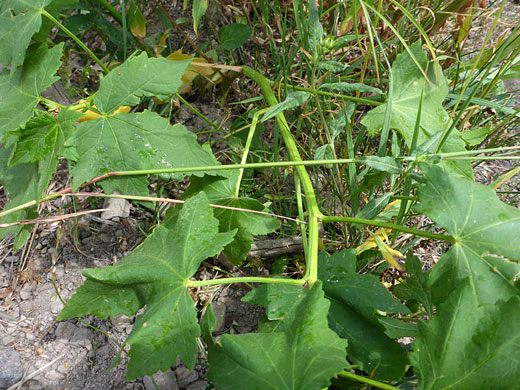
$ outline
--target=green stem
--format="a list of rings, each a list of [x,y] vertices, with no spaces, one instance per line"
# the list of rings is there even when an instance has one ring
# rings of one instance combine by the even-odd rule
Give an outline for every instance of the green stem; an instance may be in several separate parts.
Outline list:
[[[334,93],[318,90],[312,88],[308,88],[296,86],[288,85],[288,88],[292,89],[296,91],[302,91],[309,92],[315,95],[319,95],[324,96],[335,98],[339,98],[351,101],[368,105],[373,106],[379,106],[385,103],[365,98],[360,98],[352,96]]]
[[[356,163],[356,159],[340,159],[337,160],[290,161],[272,162],[260,163],[236,164],[223,165],[177,168],[152,169],[146,170],[124,171],[117,171],[108,173],[102,176],[105,178],[116,176],[151,175],[169,173],[184,173],[195,172],[218,171],[230,170],[246,168],[253,169],[260,168],[283,167],[287,167],[292,166],[296,167],[320,165],[327,164],[337,164]]]
[[[98,0],[99,2],[112,16],[122,27],[125,34],[127,30],[123,23],[123,19],[121,14],[106,0]],[[154,57],[154,54],[150,48],[145,44],[137,39],[130,33],[130,36],[136,44],[140,48],[145,51],[146,51],[149,57]],[[125,54],[126,56],[126,49]]]
[[[225,278],[209,280],[204,280],[200,281],[196,280],[188,280],[185,284],[186,287],[196,288],[197,287],[216,285],[228,284],[237,283],[258,283],[277,284],[281,284],[296,285],[301,286],[306,283],[306,279],[286,279],[278,278],[256,277],[233,277],[229,278]]]
[[[179,94],[177,92],[176,97],[185,105],[198,117],[215,129],[221,131],[221,127],[216,124],[207,118],[193,106],[188,102]]]
[[[346,378],[355,380],[359,382],[368,384],[384,390],[398,390],[400,389],[391,385],[376,381],[372,379],[354,374],[347,371],[345,371],[339,374],[338,375],[338,376]]]
[[[41,9],[41,13],[59,27],[63,31],[83,49],[94,61],[100,65],[105,74],[108,74],[110,71],[92,51],[78,38],[67,28],[49,13],[45,9]]]
[[[119,24],[122,24],[122,15],[106,0],[98,0],[101,5],[107,10],[109,11],[109,12]]]
[[[322,215],[319,209],[318,204],[310,178],[304,166],[296,164],[296,171],[300,179],[304,194],[306,199],[309,217],[309,227],[308,250],[306,257],[307,268],[305,278],[311,286],[317,280],[318,264],[318,235],[319,229],[318,222],[318,218]],[[298,151],[297,146],[283,113],[279,113],[276,117],[282,136],[291,160],[298,162],[302,161]],[[275,106],[278,102],[271,88],[269,81],[263,75],[246,66],[242,68],[244,75],[257,83],[261,89],[267,103],[271,106]]]
[[[241,161],[242,166],[247,163],[247,159],[248,155],[256,128],[258,122],[259,116],[267,111],[267,109],[263,109],[256,112],[253,116],[252,122],[249,130],[248,135],[244,149],[243,155]],[[236,196],[238,199],[241,182],[243,176],[244,168],[240,168],[235,190],[235,198]]]
[[[407,233],[439,240],[447,241],[453,243],[457,242],[454,237],[450,235],[438,234],[424,231],[404,226],[381,221],[365,219],[356,218],[352,217],[328,216],[321,216],[320,220],[325,223],[340,222],[355,223],[372,226],[376,226],[390,229]]]

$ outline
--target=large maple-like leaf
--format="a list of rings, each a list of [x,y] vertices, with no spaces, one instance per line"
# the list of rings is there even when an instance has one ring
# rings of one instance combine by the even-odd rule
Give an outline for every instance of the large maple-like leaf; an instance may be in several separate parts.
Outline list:
[[[0,62],[4,67],[11,66],[13,73],[18,66],[23,63],[25,53],[33,35],[39,31],[42,21],[41,9],[50,4],[52,0],[4,0],[0,8],[0,42],[2,42],[2,48],[0,51]]]
[[[10,165],[14,165],[37,162],[40,177],[39,179],[41,188],[47,188],[53,173],[55,172],[58,161],[58,157],[64,157],[66,153],[64,145],[66,139],[73,133],[74,129],[73,125],[83,115],[77,111],[69,110],[62,110],[56,117],[47,113],[41,113],[27,123],[25,127],[14,132],[19,138],[14,151],[13,155],[10,160]]]
[[[182,125],[178,124],[171,126],[169,121],[150,111],[140,113],[118,114],[114,116],[105,116],[98,119],[80,124],[68,143],[78,149],[78,161],[72,170],[73,178],[73,188],[77,188],[83,183],[98,175],[113,171],[119,171],[189,167],[209,165],[217,165],[215,158],[198,144],[196,135],[189,131]],[[101,183],[105,191],[109,193],[117,189],[125,194],[148,195],[148,183],[146,176],[128,178],[124,177],[105,180]],[[170,177],[180,178],[179,173]],[[193,173],[202,176],[204,173]]]
[[[427,71],[428,81],[425,82],[424,75],[407,52],[399,54],[392,67],[392,73],[394,89],[391,108],[390,127],[399,130],[408,145],[411,146],[419,107],[423,85],[424,89],[420,126],[417,139],[418,146],[432,140],[442,133],[449,119],[448,115],[444,109],[442,104],[448,92],[448,84],[440,66],[429,63],[420,43],[418,42],[411,46],[411,51],[421,67]],[[375,135],[379,133],[383,126],[387,104],[384,104],[369,111],[361,123],[367,127],[369,135]],[[447,139],[439,152],[456,152],[465,151],[465,143],[454,130]],[[443,163],[450,171],[469,178],[474,177],[469,161],[448,161]]]
[[[501,202],[491,188],[448,174],[439,166],[422,163],[421,166],[427,183],[418,190],[419,203],[417,210],[429,217],[441,226],[456,239],[450,249],[440,260],[430,272],[429,282],[436,304],[442,302],[464,279],[468,278],[480,304],[492,304],[499,300],[505,300],[520,293],[520,288],[514,283],[520,272],[520,243],[519,239],[520,225],[520,210]]]
[[[150,375],[159,370],[165,371],[174,365],[178,354],[188,367],[194,368],[197,349],[196,337],[200,336],[200,330],[193,301],[186,289],[186,283],[195,273],[203,260],[220,252],[224,246],[232,240],[234,232],[218,233],[218,222],[213,216],[207,197],[202,192],[185,203],[174,225],[170,228],[161,225],[132,253],[112,267],[85,270],[86,281],[69,300],[59,316],[59,320],[91,314],[104,318],[120,314],[133,315],[140,308],[146,305],[145,311],[137,319],[126,343],[131,345],[127,377],[129,380],[146,375]]]
[[[138,103],[141,96],[157,96],[165,100],[177,91],[182,83],[181,78],[191,61],[170,61],[159,58],[148,58],[144,54],[130,59],[114,70],[101,80],[99,91],[95,94],[94,103],[101,114],[100,118],[80,124],[67,144],[76,147],[78,151],[78,160],[73,169],[73,188],[77,188],[92,177],[112,171],[120,171],[217,165],[215,158],[198,144],[196,135],[190,132],[182,125],[171,126],[167,120],[152,112],[109,115],[122,105],[134,105]],[[141,177],[121,177],[104,180],[101,184],[106,192],[112,192],[116,189],[126,194],[141,195],[148,195],[147,178]],[[167,177],[183,177],[180,175],[167,175]],[[201,176],[205,173],[194,173]]]
[[[517,379],[520,374],[520,362],[517,357],[520,344],[520,332],[509,325],[519,322],[520,304],[520,287],[517,281],[520,270],[520,244],[517,237],[520,227],[520,210],[502,203],[491,188],[449,174],[438,166],[421,163],[426,182],[418,191],[419,204],[416,208],[442,226],[456,241],[430,272],[428,281],[438,312],[429,323],[421,322],[412,358],[422,389],[454,389],[485,388],[508,389],[518,388]]]
[[[94,103],[99,111],[104,114],[108,114],[114,111],[121,106],[132,106],[139,103],[139,97],[146,96],[156,96],[162,100],[168,100],[173,94],[177,92],[182,83],[181,79],[192,60],[174,61],[169,61],[163,58],[148,58],[145,52],[135,57],[129,59],[100,80],[100,87],[94,98]]]
[[[215,215],[220,221],[220,231],[224,232],[237,229],[237,234],[233,242],[226,247],[224,251],[230,261],[234,264],[240,264],[246,257],[251,248],[253,241],[253,235],[269,234],[279,228],[280,222],[275,218],[271,216],[237,210],[225,209],[215,209]],[[187,198],[201,191],[206,193],[212,204],[216,204],[224,206],[249,210],[266,212],[265,206],[255,199],[235,196],[238,175],[238,171],[234,171],[229,178],[206,177],[203,179],[193,178],[189,187],[184,196]]]
[[[273,321],[266,320],[260,323],[258,333],[235,335],[223,334],[218,343],[214,342],[210,333],[212,326],[212,312],[206,314],[203,326],[204,339],[208,344],[210,368],[208,377],[219,389],[226,390],[236,389],[263,390],[314,390],[328,387],[332,377],[347,367],[346,356],[346,340],[342,340],[328,327],[327,318],[329,303],[324,297],[320,280],[309,290],[298,286],[278,285],[264,285],[254,290],[245,300],[264,307],[279,320]]]
[[[329,311],[329,321],[331,328],[348,341],[348,351],[349,359],[359,365],[361,369],[378,379],[389,380],[399,380],[404,373],[408,362],[405,351],[400,345],[385,334],[383,326],[378,322],[378,317],[376,310],[393,313],[410,313],[407,307],[393,297],[375,275],[362,275],[356,273],[356,249],[339,251],[329,257],[326,252],[320,252],[319,263],[319,277],[323,282],[323,289],[327,298],[331,301],[331,307]]]
[[[416,340],[411,358],[419,379],[419,390],[433,390],[450,389],[455,390],[478,389],[518,389],[518,378],[520,374],[520,359],[518,353],[520,346],[520,331],[518,327],[510,325],[520,323],[520,297],[516,296],[493,305],[479,305],[478,298],[470,280],[468,280],[457,289],[450,292],[450,297],[439,307],[437,315],[428,323],[419,323],[419,335]]]
[[[41,93],[59,79],[55,74],[61,64],[60,60],[64,43],[61,43],[49,50],[46,44],[42,45],[26,58],[23,67],[19,68],[12,74],[5,68],[0,74],[0,142],[5,136],[7,131],[15,130],[23,126],[29,119],[40,98]]]
[[[58,157],[64,156],[64,141],[73,131],[73,125],[81,115],[77,112],[64,110],[56,117],[46,113],[42,113],[28,122],[24,128],[14,132],[19,138],[13,151],[0,148],[0,182],[4,187],[9,201],[4,208],[6,210],[30,201],[39,199],[47,188],[57,165]],[[32,224],[25,227],[18,226],[2,229],[0,237],[4,236],[11,230],[16,236],[16,248],[24,243],[28,236],[27,233]],[[35,207],[14,213],[1,220],[2,223],[12,222],[22,219],[27,219],[36,217]]]

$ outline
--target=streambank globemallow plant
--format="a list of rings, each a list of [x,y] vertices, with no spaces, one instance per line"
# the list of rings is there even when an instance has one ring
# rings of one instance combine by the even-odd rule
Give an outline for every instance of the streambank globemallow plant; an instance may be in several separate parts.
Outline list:
[[[8,44],[0,50],[0,62],[5,66],[0,76],[0,181],[9,200],[0,214],[1,236],[13,232],[17,248],[27,239],[31,225],[19,221],[37,222],[36,205],[63,196],[78,196],[87,184],[100,185],[105,195],[145,201],[164,201],[149,196],[149,178],[191,179],[182,204],[176,206],[135,251],[111,267],[84,270],[85,282],[65,305],[57,320],[92,315],[102,318],[124,314],[132,317],[142,308],[124,345],[129,345],[128,380],[171,368],[179,356],[190,370],[195,364],[200,340],[204,340],[209,366],[208,379],[219,389],[324,389],[332,384],[339,388],[359,388],[361,382],[382,389],[409,388],[414,385],[421,389],[518,388],[520,333],[520,286],[518,281],[520,252],[520,211],[501,202],[491,188],[475,183],[469,161],[482,151],[466,151],[457,129],[453,130],[443,105],[448,83],[437,63],[428,61],[420,41],[410,46],[396,57],[391,70],[392,98],[367,113],[362,122],[373,137],[388,125],[400,133],[410,152],[404,155],[304,161],[282,110],[266,77],[248,67],[240,68],[241,76],[258,83],[267,107],[275,107],[275,116],[289,160],[250,164],[220,165],[209,149],[198,144],[195,134],[151,111],[115,113],[122,106],[137,107],[144,98],[155,97],[164,102],[176,95],[191,60],[173,61],[136,53],[110,72],[98,59],[106,74],[101,78],[99,88],[86,102],[65,107],[40,96],[57,79],[64,43],[30,41],[45,17],[70,34],[46,9],[53,1],[11,1],[1,4],[0,34]],[[223,251],[235,266],[243,262],[255,235],[272,233],[280,224],[258,200],[239,196],[243,169],[292,166],[295,177],[300,220],[305,246],[305,273],[299,277],[238,277],[197,280],[193,278],[203,261]],[[327,215],[320,209],[306,165],[331,165],[358,164],[409,183],[416,192],[412,205],[414,214],[428,216],[439,228],[435,233],[381,219]],[[378,275],[358,273],[356,249],[344,249],[331,254],[319,250],[318,224],[335,222],[371,226],[446,243],[449,248],[430,272],[423,272],[420,260],[410,251],[406,254],[405,276],[394,292],[408,304],[399,301],[380,281]],[[266,309],[255,334],[223,334],[217,341],[212,337],[215,321],[210,305],[200,319],[188,289],[244,282],[255,286],[243,300]],[[45,194],[60,157],[68,160],[72,186],[57,193]],[[86,108],[98,113],[99,118],[79,123]],[[413,339],[405,348],[397,340],[405,337]],[[37,108],[38,102],[52,109],[54,114]]]

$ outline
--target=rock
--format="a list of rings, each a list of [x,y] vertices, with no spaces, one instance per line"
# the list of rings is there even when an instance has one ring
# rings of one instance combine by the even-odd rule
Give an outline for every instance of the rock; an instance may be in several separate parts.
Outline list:
[[[19,261],[19,256],[8,256],[3,260],[7,263],[15,263]]]
[[[57,381],[63,379],[64,377],[64,375],[59,373],[55,371],[49,371],[44,375],[46,379],[53,381]]]
[[[70,343],[73,344],[78,344],[83,346],[87,346],[86,340],[90,341],[91,337],[92,339],[92,334],[90,329],[88,328],[77,328],[70,339]]]
[[[104,208],[108,210],[102,212],[101,219],[108,220],[116,220],[116,221],[120,218],[128,218],[130,214],[130,204],[127,200],[123,199],[115,198],[107,198],[104,203]],[[118,194],[116,191],[114,194]]]
[[[189,385],[186,389],[187,390],[205,390],[208,386],[208,382],[206,381],[204,381],[200,380],[202,381],[197,381]]]
[[[125,315],[121,314],[113,317],[110,317],[110,321],[113,327],[124,327],[132,323],[132,318],[129,317]]]
[[[33,285],[29,283],[28,283],[24,285],[20,292],[20,297],[22,300],[26,300],[32,297],[33,293]]]
[[[13,350],[0,350],[0,388],[7,388],[15,384],[22,379],[23,375],[23,369],[20,361],[20,357],[18,352]]]
[[[225,325],[226,305],[222,303],[213,301],[215,302],[211,303],[215,318],[215,330],[216,332],[220,332],[224,330]]]
[[[199,379],[198,373],[194,370],[189,370],[184,366],[179,366],[175,368],[175,372],[177,379],[177,384],[178,384],[180,388],[186,388],[190,383],[194,382]]]
[[[58,298],[57,298],[51,302],[50,309],[51,313],[56,314],[57,314],[62,310],[64,306],[60,299]]]
[[[177,382],[176,377],[173,371],[170,370],[166,372],[159,372],[153,375],[153,379],[157,385],[157,389],[149,376],[144,377],[143,382],[146,390],[178,390],[179,388]]]
[[[70,340],[78,328],[77,326],[69,322],[60,322],[57,327],[56,332],[55,330],[56,339]]]

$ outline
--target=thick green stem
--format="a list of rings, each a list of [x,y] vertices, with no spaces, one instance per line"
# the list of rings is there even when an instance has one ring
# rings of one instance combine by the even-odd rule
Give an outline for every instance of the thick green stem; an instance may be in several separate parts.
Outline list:
[[[197,287],[216,285],[228,284],[237,283],[257,283],[280,284],[298,285],[300,286],[304,285],[307,281],[304,279],[287,279],[277,278],[255,277],[232,277],[230,278],[223,278],[219,279],[196,281],[198,280],[188,280],[185,284],[186,287],[196,288]]]
[[[434,239],[447,241],[453,243],[456,241],[454,237],[450,235],[432,233],[404,226],[381,221],[367,219],[363,219],[350,217],[328,216],[321,216],[320,220],[325,223],[342,222],[362,224],[364,225],[381,227],[425,237]]]
[[[109,11],[109,12],[119,24],[122,24],[122,15],[106,0],[98,0],[101,5],[107,10]]]
[[[345,371],[339,374],[338,375],[338,376],[355,380],[362,383],[365,383],[383,390],[399,390],[399,388],[383,383],[376,381],[372,379],[354,374],[347,371]]]
[[[97,63],[98,63],[105,74],[108,74],[110,71],[92,51],[78,38],[67,28],[49,13],[45,9],[41,9],[41,13],[55,24],[73,40]]]
[[[305,277],[311,286],[317,280],[318,250],[318,233],[319,231],[318,220],[321,215],[316,198],[311,180],[304,166],[300,165],[296,165],[296,170],[301,182],[307,205],[309,217],[309,229],[308,250],[306,254],[307,271]],[[278,124],[286,147],[292,160],[298,162],[302,161],[298,151],[297,146],[283,113],[279,113],[276,118]],[[279,104],[271,88],[269,81],[262,75],[256,71],[246,66],[242,69],[244,75],[257,83],[261,89],[267,103],[271,106]]]

